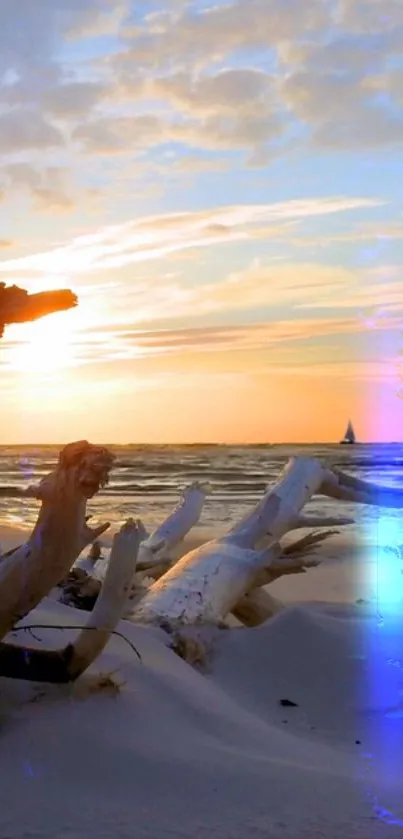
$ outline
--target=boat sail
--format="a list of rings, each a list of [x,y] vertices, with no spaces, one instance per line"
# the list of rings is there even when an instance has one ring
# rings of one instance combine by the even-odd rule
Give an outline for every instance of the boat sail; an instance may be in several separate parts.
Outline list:
[[[348,423],[346,431],[344,437],[340,442],[342,444],[355,444],[356,442],[356,437],[354,429],[351,420],[349,420]]]

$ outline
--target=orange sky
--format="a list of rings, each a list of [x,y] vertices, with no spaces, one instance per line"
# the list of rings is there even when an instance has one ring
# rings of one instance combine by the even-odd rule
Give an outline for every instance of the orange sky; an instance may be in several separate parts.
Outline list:
[[[154,357],[112,361],[108,364],[58,368],[46,372],[30,369],[13,373],[11,390],[5,393],[0,421],[0,437],[9,443],[62,442],[78,438],[121,443],[140,442],[219,442],[236,443],[259,442],[317,442],[336,441],[343,435],[347,417],[352,416],[360,440],[401,440],[403,402],[398,397],[395,382],[386,384],[379,380],[388,369],[372,371],[374,381],[362,381],[368,371],[357,363],[355,372],[352,363],[311,363],[308,343],[306,350],[308,357],[303,368],[296,352],[283,353],[281,345],[262,356],[261,350],[213,352],[205,349],[167,353],[163,351]],[[55,329],[58,316],[46,321]],[[44,363],[38,356],[37,365]]]

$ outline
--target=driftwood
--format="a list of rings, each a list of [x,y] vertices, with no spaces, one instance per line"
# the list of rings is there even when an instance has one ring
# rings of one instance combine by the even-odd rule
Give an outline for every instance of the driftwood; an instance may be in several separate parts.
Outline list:
[[[209,484],[195,481],[186,488],[178,505],[162,524],[157,527],[150,536],[142,522],[137,523],[139,532],[140,544],[135,574],[133,579],[130,600],[132,605],[141,599],[147,588],[143,583],[143,577],[156,579],[167,571],[172,564],[174,550],[184,539],[187,534],[199,521],[207,494],[210,490]],[[81,570],[80,563],[72,569],[69,575],[58,585],[64,590],[59,602],[84,610],[91,611],[94,607],[101,589],[101,582],[93,576],[87,559],[93,559],[93,568],[98,559],[100,547],[95,555],[94,550],[99,543],[93,543],[90,553],[85,562],[85,571]]]
[[[69,644],[60,651],[47,650],[16,646],[12,644],[0,643],[0,675],[12,678],[58,683],[70,682],[76,679],[89,667],[104,648],[122,615],[127,600],[136,563],[140,538],[137,523],[130,519],[114,537],[109,565],[97,602],[86,625],[82,630],[73,644]]]
[[[21,323],[36,320],[49,314],[70,309],[76,306],[78,302],[77,297],[73,292],[67,289],[41,292],[36,294],[30,294],[25,290],[14,285],[8,287],[0,281],[0,338],[2,337],[5,325],[16,323]]]
[[[246,593],[236,604],[232,611],[233,615],[245,626],[251,627],[260,625],[285,608],[281,601],[273,597],[263,587],[286,575],[306,573],[307,569],[319,566],[321,559],[315,555],[315,548],[331,535],[339,531],[332,531],[309,534],[283,549],[280,553],[278,560],[274,560],[271,565],[263,569],[255,579],[253,588]],[[324,519],[327,523],[336,519]]]
[[[207,494],[211,491],[208,483],[194,482],[184,490],[180,504],[173,512],[151,535],[145,534],[140,546],[138,561],[138,571],[147,570],[149,574],[151,569],[160,569],[161,565],[166,567],[172,560],[173,551],[189,532],[199,521]]]
[[[389,487],[385,487],[361,480],[353,476],[347,474],[337,469],[331,471],[326,469],[322,486],[322,494],[341,500],[370,505],[398,509],[403,508],[403,491]]]
[[[20,620],[40,602],[43,598],[69,571],[75,560],[85,545],[91,542],[107,529],[109,522],[91,530],[85,521],[86,503],[107,481],[114,457],[105,448],[91,445],[84,440],[67,446],[61,451],[57,468],[37,485],[28,488],[26,494],[41,501],[41,509],[32,534],[26,543],[0,563],[0,640],[4,637]]]
[[[320,518],[302,514],[305,505],[316,493],[351,502],[402,508],[403,492],[368,483],[322,466],[318,460],[299,458],[289,462],[283,474],[258,505],[223,537],[207,543],[188,553],[159,577],[167,564],[160,551],[179,541],[200,514],[203,498],[199,493],[191,515],[183,516],[184,503],[158,530],[149,554],[150,572],[157,579],[147,588],[143,587],[131,611],[131,620],[161,627],[171,636],[172,647],[190,661],[203,660],[204,628],[221,626],[231,612],[247,626],[256,626],[283,607],[263,588],[284,574],[302,573],[318,564],[315,549],[333,530],[311,533],[285,547],[280,541],[288,532],[299,528],[344,526],[352,520],[335,516]],[[0,639],[5,637],[42,598],[67,575],[79,553],[107,528],[108,523],[91,530],[85,518],[86,503],[107,481],[114,457],[106,450],[83,441],[64,447],[56,470],[34,487],[28,487],[24,495],[37,498],[42,504],[37,523],[29,541],[0,562]],[[115,538],[108,572],[87,626],[74,645],[69,645],[62,651],[28,650],[4,643],[0,644],[0,674],[24,678],[64,681],[76,678],[103,648],[115,623],[122,614],[134,572],[134,557],[144,536],[150,540],[141,522],[129,522]],[[142,568],[148,563],[143,551]]]
[[[319,462],[314,460],[300,459],[291,462],[286,468],[283,476],[263,498],[256,508],[223,537],[207,543],[184,556],[165,574],[153,584],[133,612],[133,619],[141,622],[168,625],[173,630],[184,625],[212,623],[217,625],[224,620],[245,594],[259,585],[262,572],[278,560],[281,550],[278,541],[287,531],[297,526],[301,509],[314,493],[319,491],[323,478],[323,469]],[[269,541],[268,547],[258,549],[263,540]]]
[[[73,568],[69,576],[58,587],[62,589],[62,593],[59,600],[63,604],[87,611],[92,611],[96,603],[102,587],[101,580],[87,574],[79,569],[76,570]]]
[[[255,627],[264,623],[270,618],[285,608],[281,602],[274,598],[263,588],[256,588],[242,596],[233,608],[232,611],[233,616],[242,624],[247,627]]]
[[[198,643],[201,648],[196,654],[199,659],[205,659],[203,632],[197,637],[193,631],[188,635],[188,629],[209,624],[220,626],[230,611],[246,625],[258,625],[282,607],[267,592],[261,593],[259,589],[283,573],[300,573],[313,563],[307,555],[318,543],[335,531],[308,536],[283,551],[279,541],[288,531],[313,524],[320,526],[347,525],[351,520],[343,518],[330,518],[304,517],[300,511],[315,493],[359,503],[378,504],[385,498],[388,506],[401,507],[402,493],[353,479],[343,473],[333,473],[315,460],[301,458],[293,460],[287,465],[281,478],[250,514],[229,531],[227,536],[208,543],[182,557],[180,561],[152,585],[132,613],[132,620],[159,625],[173,636],[173,646],[186,658],[194,660]],[[259,549],[264,539],[268,544],[265,549]]]

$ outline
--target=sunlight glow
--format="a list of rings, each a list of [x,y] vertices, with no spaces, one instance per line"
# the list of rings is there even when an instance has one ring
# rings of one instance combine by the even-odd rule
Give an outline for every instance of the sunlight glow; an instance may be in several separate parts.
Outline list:
[[[68,312],[25,325],[23,331],[24,340],[14,343],[9,352],[9,364],[11,369],[17,372],[28,373],[44,373],[58,370],[74,366],[75,359],[74,332],[71,326],[71,318],[67,317]]]
[[[34,322],[13,325],[8,328],[7,334],[8,344],[3,355],[6,368],[10,371],[21,374],[27,378],[33,374],[44,375],[76,367],[82,363],[82,358],[85,330],[98,324],[100,319],[100,315],[94,298],[80,298],[80,306],[73,310],[55,313]]]

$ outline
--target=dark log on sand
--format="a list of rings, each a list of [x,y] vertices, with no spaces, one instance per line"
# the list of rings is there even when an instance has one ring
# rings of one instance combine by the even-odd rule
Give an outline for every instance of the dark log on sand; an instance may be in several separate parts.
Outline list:
[[[60,650],[37,649],[9,644],[4,642],[0,643],[0,676],[16,679],[53,683],[66,683],[76,680],[93,662],[103,650],[122,615],[128,598],[135,569],[140,541],[139,529],[136,522],[129,520],[114,537],[109,564],[99,597],[86,625],[79,634],[75,642]]]

